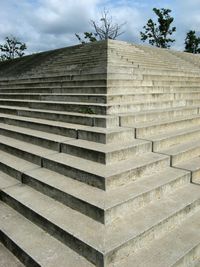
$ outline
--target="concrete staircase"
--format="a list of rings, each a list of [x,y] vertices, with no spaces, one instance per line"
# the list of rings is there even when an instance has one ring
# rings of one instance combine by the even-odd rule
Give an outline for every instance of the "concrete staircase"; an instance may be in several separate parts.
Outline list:
[[[110,40],[51,51],[0,64],[0,248],[0,265],[4,266],[83,267],[145,267],[196,267],[200,265],[200,65],[188,59],[190,55],[167,50],[135,45],[123,42]]]

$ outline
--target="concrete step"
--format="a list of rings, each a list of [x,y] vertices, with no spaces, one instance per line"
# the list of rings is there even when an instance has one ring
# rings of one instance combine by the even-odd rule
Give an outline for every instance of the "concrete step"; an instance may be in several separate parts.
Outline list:
[[[164,149],[159,151],[159,153],[172,156],[171,157],[171,162],[172,166],[174,166],[179,163],[185,161],[190,160],[188,159],[194,158],[200,156],[200,144],[199,139],[188,142],[185,142],[175,145],[170,148]]]
[[[91,85],[79,86],[67,86],[59,85],[47,86],[38,84],[40,85],[32,87],[31,88],[28,84],[26,87],[15,86],[17,87],[13,88],[7,87],[9,88],[0,87],[0,92],[3,93],[17,93],[15,94],[21,93],[25,93],[29,94],[31,93],[40,94],[44,93],[48,94],[53,93],[68,93],[87,94],[106,94],[106,92],[107,90],[105,85],[101,86],[96,85],[90,86]]]
[[[149,138],[152,142],[153,140],[153,151],[160,151],[182,143],[189,142],[196,140],[198,143],[198,141],[200,138],[200,126],[195,126],[178,130],[176,130],[171,132],[163,133],[159,135],[153,136]]]
[[[167,74],[163,75],[156,74],[152,75],[154,74],[149,75],[145,74],[147,75],[143,75],[144,80],[152,80],[156,81],[154,80],[167,81],[187,81],[198,82],[200,81],[200,77],[198,76],[178,76],[175,74],[170,74],[172,75]]]
[[[90,126],[108,128],[115,128],[120,125],[119,124],[119,119],[117,116],[107,115],[87,114],[71,112],[45,110],[41,109],[32,109],[23,107],[7,106],[0,106],[0,113],[13,115],[18,116],[33,118],[45,119],[46,120],[66,122],[72,124],[77,124]]]
[[[135,123],[144,122],[149,123],[147,122],[158,120],[167,120],[178,117],[180,118],[182,117],[183,118],[191,115],[195,115],[199,114],[199,107],[180,107],[176,108],[170,108],[166,109],[162,108],[163,109],[145,111],[135,112],[123,114],[119,114],[120,118],[120,125],[134,126]],[[0,109],[1,111],[1,106]]]
[[[72,102],[95,103],[109,104],[116,103],[140,103],[141,101],[146,102],[146,101],[173,100],[200,99],[200,92],[192,92],[188,93],[184,92],[178,93],[151,93],[147,94],[143,93],[127,94],[112,94],[114,95],[109,94],[105,95],[106,94],[74,94],[76,93],[67,94],[63,93],[63,94],[56,93],[46,94],[42,93],[38,94],[32,93],[0,93],[0,99],[8,99],[29,100],[50,101]]]
[[[129,159],[141,154],[153,151],[152,150],[152,146],[151,142],[136,139],[131,141],[123,140],[116,144],[115,145],[111,144],[102,144],[83,140],[77,139],[75,140],[69,140],[62,142],[60,151],[67,154],[83,158],[104,164],[109,164],[120,161]],[[0,132],[1,134],[1,129]]]
[[[6,266],[13,267],[24,267],[26,266],[22,264],[8,249],[1,243],[0,244],[0,266],[2,267]]]
[[[131,142],[123,141],[117,144],[113,148],[113,144],[102,144],[83,140],[77,139],[73,140],[73,138],[66,137],[58,135],[52,134],[47,133],[36,130],[28,129],[21,127],[0,123],[0,135],[8,137],[39,146],[43,147],[60,152],[65,153],[90,160],[98,162],[104,164],[110,164],[119,161],[128,159],[135,156],[143,153],[152,151],[152,147],[151,142],[136,139]]]
[[[117,103],[109,104],[95,103],[73,102],[50,101],[24,100],[20,100],[8,99],[4,100],[0,99],[0,105],[24,107],[34,109],[40,109],[60,111],[65,111],[78,113],[85,114],[95,114],[104,115],[108,114],[109,115],[121,113],[134,112],[149,110],[154,110],[164,108],[189,107],[198,106],[200,105],[200,99],[173,100],[165,100],[161,101],[155,100],[156,101],[137,102]]]
[[[5,189],[1,189],[1,195],[2,201],[14,208],[33,222],[42,227],[49,233],[79,253],[98,266],[103,266],[103,261],[109,266],[110,263],[116,262],[126,257],[127,254],[136,252],[139,247],[143,247],[155,237],[160,238],[170,231],[173,224],[173,228],[177,227],[186,219],[198,210],[200,205],[200,200],[199,196],[200,190],[198,186],[188,185],[172,193],[166,198],[151,204],[137,212],[107,226],[102,225],[91,219],[61,204],[26,186],[17,185]],[[90,231],[82,229],[87,229],[89,226]],[[143,219],[148,217],[148,221]]]
[[[21,93],[0,93],[0,99],[10,99],[29,100],[49,101],[74,102],[93,103],[106,103],[107,101],[107,97],[108,96],[99,94],[100,95],[94,94],[95,95],[83,94],[72,94],[74,93],[68,94],[57,94],[53,93],[49,94],[37,94],[33,93],[27,94]]]
[[[0,165],[1,171],[2,171],[15,178],[20,181],[22,181],[22,174],[27,171],[39,168],[39,167],[41,167],[36,164],[30,162],[19,157],[13,155],[7,152],[0,150]]]
[[[10,137],[14,139],[20,140],[28,143],[37,145],[43,147],[60,152],[61,150],[61,143],[63,143],[66,141],[72,140],[72,138],[62,136],[43,132],[37,130],[27,129],[23,127],[13,126],[14,125],[9,125],[2,123],[0,123],[0,134],[4,136]]]
[[[124,113],[137,112],[141,111],[142,112],[146,111],[159,110],[163,108],[163,109],[187,107],[196,107],[200,105],[200,99],[190,99],[185,100],[169,100],[157,101],[159,100],[152,101],[140,102],[120,103],[108,104],[106,105],[107,113],[108,115],[115,114]]]
[[[174,165],[176,166],[174,167],[186,170],[191,172],[192,178],[191,176],[191,180],[192,182],[197,184],[200,185],[200,157],[198,156],[199,157],[192,158],[185,161],[183,161]]]
[[[170,120],[162,120],[155,122],[151,121],[153,122],[146,123],[148,122],[140,123],[135,123],[134,126],[136,129],[136,137],[139,138],[144,138],[148,139],[149,136],[156,135],[163,133],[165,133],[181,129],[197,126],[200,124],[200,115],[199,114],[195,115],[187,116],[179,118],[177,117]],[[121,125],[125,127],[125,125],[125,123]],[[129,126],[131,125],[126,125],[126,127]]]
[[[115,79],[111,79],[107,81],[107,85],[110,86],[118,85],[129,86],[166,86],[175,86],[173,87],[179,86],[177,87],[183,86],[187,86],[187,85],[195,87],[197,86],[197,87],[199,86],[199,82],[189,81],[168,81],[148,80],[143,80],[143,81],[131,79],[118,79],[120,80]]]
[[[107,109],[106,104],[89,103],[75,102],[62,102],[50,101],[24,100],[20,100],[8,99],[4,100],[0,99],[0,105],[13,106],[25,107],[35,109],[40,109],[51,110],[62,111],[75,112],[85,114],[95,114],[106,115],[106,111]]]
[[[63,122],[59,122],[41,119],[17,116],[12,115],[0,114],[0,121],[6,124],[27,128],[31,129],[60,135],[72,138],[86,140],[104,144],[109,143],[114,143],[118,140],[132,140],[135,138],[135,134],[134,129],[130,128],[120,127],[109,128],[93,127],[83,125],[73,124]]]
[[[0,202],[0,216],[1,238],[10,251],[16,255],[26,266],[40,266],[53,267],[57,265],[62,266],[66,266],[66,261],[69,267],[79,266],[90,267],[95,266],[79,255],[74,251],[50,235],[44,230],[34,224],[13,209],[2,202]],[[10,252],[1,249],[2,245],[0,248],[0,254],[4,254],[0,258],[0,264],[5,262],[5,265],[0,266],[19,267],[25,266],[17,260],[12,256]],[[16,225],[20,226],[16,231]],[[31,244],[29,243],[31,238]]]
[[[59,153],[53,150],[41,147],[37,145],[32,144],[22,141],[15,139],[2,135],[0,135],[0,149],[6,152],[26,160],[37,165],[42,166],[42,161],[45,156],[53,154],[57,154]]]
[[[140,85],[142,84],[134,85],[126,85],[122,84],[120,85],[108,85],[107,89],[109,94],[119,94],[123,92],[124,94],[139,93],[163,93],[176,93],[183,92],[188,93],[191,91],[199,92],[200,90],[200,86],[187,85],[187,86],[182,85],[178,86],[168,85],[163,86],[147,85]]]
[[[48,86],[51,87],[57,86],[59,85],[60,87],[65,86],[105,86],[106,84],[106,79],[100,79],[94,80],[96,79],[80,80],[60,80],[60,78],[59,78],[56,80],[50,80],[47,78],[48,79],[44,80],[33,81],[33,79],[29,79],[28,81],[17,81],[13,80],[12,84],[10,81],[6,83],[4,82],[0,82],[0,88],[11,88],[15,89],[15,88],[20,86],[21,88],[32,87]]]
[[[107,165],[102,164],[62,153],[56,154],[54,157],[53,155],[43,158],[43,167],[54,171],[80,181],[104,190],[107,190],[131,183],[137,179],[140,179],[149,175],[149,171],[152,174],[156,173],[160,171],[164,168],[169,166],[169,156],[161,155],[149,152],[139,156],[131,158],[131,159],[122,161]]]
[[[145,177],[126,186],[120,187],[115,190],[107,191],[99,190],[99,189],[62,175],[45,168],[41,168],[25,172],[22,176],[22,181],[26,184],[46,195],[102,223],[109,224],[126,215],[126,214],[130,214],[146,206],[150,203],[166,196],[174,191],[190,182],[190,173],[182,170],[177,170],[173,168],[166,167],[160,172],[151,176]]]
[[[120,261],[113,266],[118,267],[124,266],[129,267],[135,266],[140,267],[148,266],[149,267],[194,267],[198,267],[200,255],[200,233],[199,229],[200,225],[200,211],[197,212],[187,218],[178,228],[172,229],[172,231],[166,235],[159,239],[154,241],[145,248],[139,251],[135,255],[127,257],[124,261]],[[176,242],[174,242],[174,237],[176,237]]]

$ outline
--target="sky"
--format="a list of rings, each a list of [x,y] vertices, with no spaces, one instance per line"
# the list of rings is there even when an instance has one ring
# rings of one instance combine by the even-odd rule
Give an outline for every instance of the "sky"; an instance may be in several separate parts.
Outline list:
[[[75,33],[81,34],[86,31],[93,31],[89,20],[94,20],[98,22],[104,9],[108,10],[113,22],[120,24],[126,22],[122,29],[125,33],[117,39],[136,43],[141,43],[140,38],[140,32],[149,18],[155,19],[152,8],[168,8],[172,10],[171,14],[174,18],[173,26],[176,26],[177,30],[173,37],[177,40],[173,45],[173,49],[180,50],[184,50],[184,41],[186,34],[189,30],[195,30],[200,36],[200,0],[141,0],[143,1],[135,0],[0,0],[1,5],[0,14],[1,19],[0,30],[0,43],[2,44],[6,36],[15,36],[21,41],[26,43],[28,48],[27,53],[33,53],[73,45],[78,43]]]

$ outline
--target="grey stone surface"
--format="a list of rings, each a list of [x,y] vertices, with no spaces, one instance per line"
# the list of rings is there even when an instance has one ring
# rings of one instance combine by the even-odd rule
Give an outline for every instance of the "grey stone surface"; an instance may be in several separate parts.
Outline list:
[[[13,61],[11,65],[0,65],[0,242],[6,245],[7,249],[0,245],[0,265],[11,266],[19,266],[15,254],[25,266],[59,267],[140,267],[199,267],[200,248],[199,224],[200,220],[200,58],[195,55],[168,50],[131,44],[119,41],[109,40],[50,51]]]

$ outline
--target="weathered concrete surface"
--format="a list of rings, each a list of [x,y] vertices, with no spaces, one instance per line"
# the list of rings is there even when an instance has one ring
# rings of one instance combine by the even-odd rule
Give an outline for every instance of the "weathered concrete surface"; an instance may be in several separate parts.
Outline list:
[[[123,42],[110,40],[51,51],[13,61],[11,65],[7,64],[0,64],[0,233],[0,240],[7,248],[0,246],[2,264],[13,267],[16,259],[10,252],[15,254],[25,266],[59,267],[140,267],[197,267],[200,260],[200,185],[200,59],[194,55],[149,47],[135,45]]]

